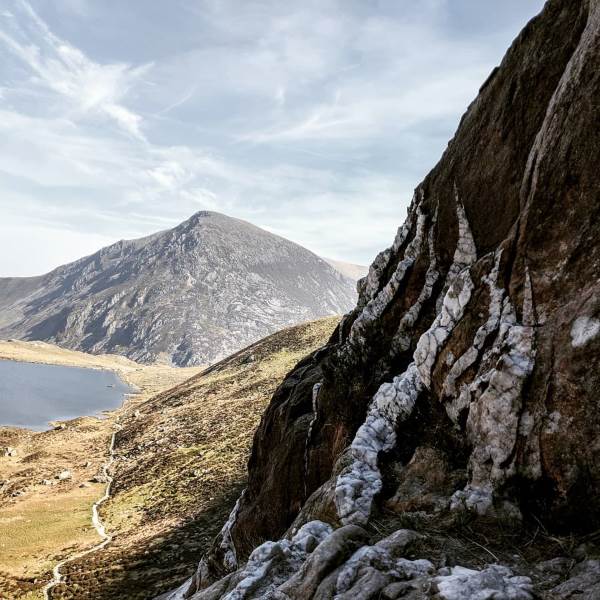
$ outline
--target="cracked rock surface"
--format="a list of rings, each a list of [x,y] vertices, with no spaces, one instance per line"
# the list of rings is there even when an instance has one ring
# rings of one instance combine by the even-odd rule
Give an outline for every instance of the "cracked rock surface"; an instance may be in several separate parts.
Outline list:
[[[236,555],[236,564],[224,564],[218,548],[205,555],[195,577],[181,589],[181,598],[209,598],[208,590],[229,590],[251,564],[260,575],[263,595],[248,592],[243,598],[393,598],[463,600],[598,597],[598,533],[600,526],[600,191],[598,175],[600,160],[600,0],[549,0],[541,13],[524,28],[467,111],[440,162],[417,188],[407,217],[391,247],[379,254],[360,285],[358,307],[344,318],[326,347],[299,364],[279,387],[257,430],[250,462],[248,486],[226,531]],[[333,531],[305,553],[297,570],[294,551],[287,558],[287,580],[271,562],[256,563],[256,546],[268,539],[291,545],[306,524],[329,526]],[[338,549],[348,527],[364,529],[364,541],[350,556]],[[578,538],[586,540],[582,551],[576,550]]]

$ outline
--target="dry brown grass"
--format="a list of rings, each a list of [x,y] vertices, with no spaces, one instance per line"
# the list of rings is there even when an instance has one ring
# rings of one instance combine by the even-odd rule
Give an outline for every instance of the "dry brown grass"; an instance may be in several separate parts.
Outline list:
[[[39,598],[39,590],[48,579],[51,568],[62,557],[95,544],[100,540],[90,522],[92,505],[104,492],[105,485],[95,483],[89,487],[78,487],[99,472],[107,457],[109,441],[115,423],[124,409],[109,412],[106,419],[84,417],[63,423],[65,428],[36,433],[22,429],[0,427],[0,447],[11,446],[17,449],[17,457],[0,457],[0,480],[5,482],[0,488],[0,598]],[[117,355],[94,356],[62,349],[42,342],[0,342],[0,359],[111,370],[140,390],[140,394],[130,398],[127,405],[142,403],[154,394],[180,383],[198,372],[200,368],[177,369],[161,365],[144,366]],[[64,469],[71,471],[72,480],[59,482],[55,476]],[[43,480],[50,480],[53,485],[42,485]]]
[[[114,495],[101,510],[115,535],[114,541],[106,549],[70,566],[68,585],[56,592],[55,597],[67,598],[76,585],[86,589],[86,596],[97,600],[150,598],[185,578],[194,568],[203,551],[222,525],[246,479],[246,466],[253,435],[262,414],[277,386],[300,359],[326,343],[337,323],[336,317],[283,330],[180,385],[129,410],[122,418],[123,428],[117,438],[118,461],[115,473]]]
[[[18,577],[42,577],[53,565],[52,560],[45,563],[39,561],[38,556],[50,556],[58,546],[63,554],[73,548],[93,544],[97,539],[97,533],[91,525],[89,507],[102,492],[102,485],[96,484],[88,488],[77,488],[69,494],[52,494],[48,488],[26,498],[21,502],[6,506],[0,510],[0,526],[2,530],[0,541],[0,549],[3,570]]]

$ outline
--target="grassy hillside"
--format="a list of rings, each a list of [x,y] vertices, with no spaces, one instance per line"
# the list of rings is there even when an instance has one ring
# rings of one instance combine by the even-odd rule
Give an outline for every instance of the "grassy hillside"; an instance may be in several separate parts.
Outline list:
[[[101,510],[115,539],[104,549],[70,565],[66,584],[53,591],[53,598],[135,599],[150,598],[172,587],[192,572],[207,545],[221,527],[245,481],[247,460],[253,433],[265,408],[278,384],[297,361],[326,343],[337,323],[338,318],[330,318],[283,330],[261,341],[180,385],[127,410],[121,417],[122,429],[117,437],[117,461],[115,471],[114,495]]]
[[[0,598],[41,598],[41,589],[50,576],[49,572],[60,558],[96,544],[100,539],[91,524],[91,506],[104,492],[105,484],[90,482],[107,459],[108,446],[114,425],[122,410],[107,413],[107,419],[84,417],[62,423],[58,428],[43,432],[34,432],[24,429],[0,427]],[[179,383],[197,373],[201,368],[179,369],[163,366],[143,366],[119,356],[94,356],[66,350],[40,342],[0,341],[0,359],[5,359],[112,370],[140,390],[140,394],[131,398],[126,406],[134,406],[161,391]],[[56,476],[67,469],[71,474],[71,479],[59,480]],[[3,450],[8,447],[15,449],[15,456],[4,456]]]

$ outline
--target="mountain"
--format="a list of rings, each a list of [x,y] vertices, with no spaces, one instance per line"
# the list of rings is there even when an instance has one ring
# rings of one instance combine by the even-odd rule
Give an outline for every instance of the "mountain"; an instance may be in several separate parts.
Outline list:
[[[119,353],[141,362],[166,361],[182,366],[211,363],[285,326],[329,315],[342,314],[351,309],[356,302],[355,283],[314,254],[298,245],[245,222],[216,213],[202,211],[173,229],[132,241],[122,241],[40,277],[0,279],[0,337],[47,341],[69,348],[94,353]]]
[[[248,466],[248,483],[193,577],[163,599],[309,599],[534,599],[600,598],[600,414],[598,404],[600,389],[600,148],[600,0],[549,0],[540,14],[526,26],[469,107],[439,163],[417,188],[406,220],[390,248],[378,255],[361,285],[357,308],[343,319],[328,344],[299,363],[278,388],[257,429]]]
[[[367,266],[359,265],[336,260],[323,257],[324,260],[341,273],[352,280],[357,281],[367,276],[369,269]]]

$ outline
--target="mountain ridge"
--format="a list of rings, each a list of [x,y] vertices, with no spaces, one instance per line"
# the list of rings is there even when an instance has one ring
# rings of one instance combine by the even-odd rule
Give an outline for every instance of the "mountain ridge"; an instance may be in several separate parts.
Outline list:
[[[355,284],[309,250],[245,221],[210,211],[199,211],[176,227],[132,240],[122,240],[35,278],[0,278],[0,337],[14,337],[29,340],[37,339],[92,353],[105,352],[120,353],[139,361],[166,360],[178,365],[207,364],[286,326],[324,316],[344,313],[353,306]]]

